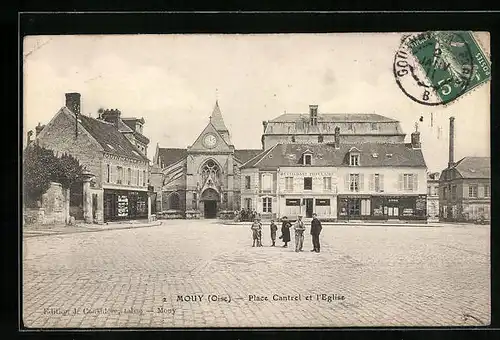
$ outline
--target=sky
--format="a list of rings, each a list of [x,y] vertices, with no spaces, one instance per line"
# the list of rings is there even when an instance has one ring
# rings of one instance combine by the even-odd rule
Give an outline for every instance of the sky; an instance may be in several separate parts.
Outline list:
[[[490,83],[484,84],[444,107],[430,107],[414,102],[402,92],[396,83],[392,70],[394,58],[402,37],[401,33],[340,33],[336,34],[182,35],[98,35],[76,36],[33,36],[24,38],[23,47],[24,141],[28,130],[33,130],[38,123],[45,124],[65,105],[65,92],[80,92],[82,97],[82,113],[96,118],[99,108],[118,108],[124,117],[143,117],[146,121],[143,132],[151,140],[147,155],[152,160],[156,146],[184,148],[192,144],[208,123],[217,98],[225,122],[231,134],[236,149],[261,148],[262,121],[272,119],[284,113],[306,113],[310,104],[319,105],[318,113],[374,113],[399,120],[409,142],[416,121],[423,115],[424,121],[419,124],[423,152],[429,172],[440,171],[447,167],[448,153],[449,116],[455,116],[455,161],[467,156],[490,156]],[[475,32],[475,36],[489,57],[489,33]],[[432,112],[433,126],[429,126]]]

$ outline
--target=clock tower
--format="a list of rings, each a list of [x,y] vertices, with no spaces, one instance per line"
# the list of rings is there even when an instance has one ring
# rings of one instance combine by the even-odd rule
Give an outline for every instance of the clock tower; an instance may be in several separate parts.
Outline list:
[[[201,217],[214,218],[226,211],[231,212],[240,207],[233,203],[238,201],[234,196],[236,190],[234,177],[235,173],[234,148],[230,138],[230,134],[224,122],[217,100],[207,125],[192,145],[187,148],[186,177],[186,213],[199,211]]]

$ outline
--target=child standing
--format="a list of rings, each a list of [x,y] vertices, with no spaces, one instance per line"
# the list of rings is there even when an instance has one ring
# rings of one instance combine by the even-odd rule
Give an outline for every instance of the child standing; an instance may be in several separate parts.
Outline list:
[[[277,227],[273,220],[271,220],[270,229],[271,234],[272,246],[275,246],[275,242],[277,230]]]

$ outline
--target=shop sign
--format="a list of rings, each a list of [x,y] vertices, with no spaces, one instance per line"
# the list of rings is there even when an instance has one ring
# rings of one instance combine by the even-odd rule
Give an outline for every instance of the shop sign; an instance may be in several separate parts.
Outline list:
[[[300,206],[300,199],[286,199],[286,206]]]
[[[330,199],[316,199],[316,206],[330,206]]]

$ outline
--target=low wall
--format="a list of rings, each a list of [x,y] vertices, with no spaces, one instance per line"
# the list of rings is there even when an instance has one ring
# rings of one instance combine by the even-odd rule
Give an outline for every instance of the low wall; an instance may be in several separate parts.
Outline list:
[[[52,182],[49,188],[42,196],[40,203],[41,207],[39,208],[26,208],[24,211],[24,223],[28,225],[39,224],[39,225],[58,224],[65,224],[69,223],[70,212],[69,203],[69,190],[62,188],[61,184]]]

